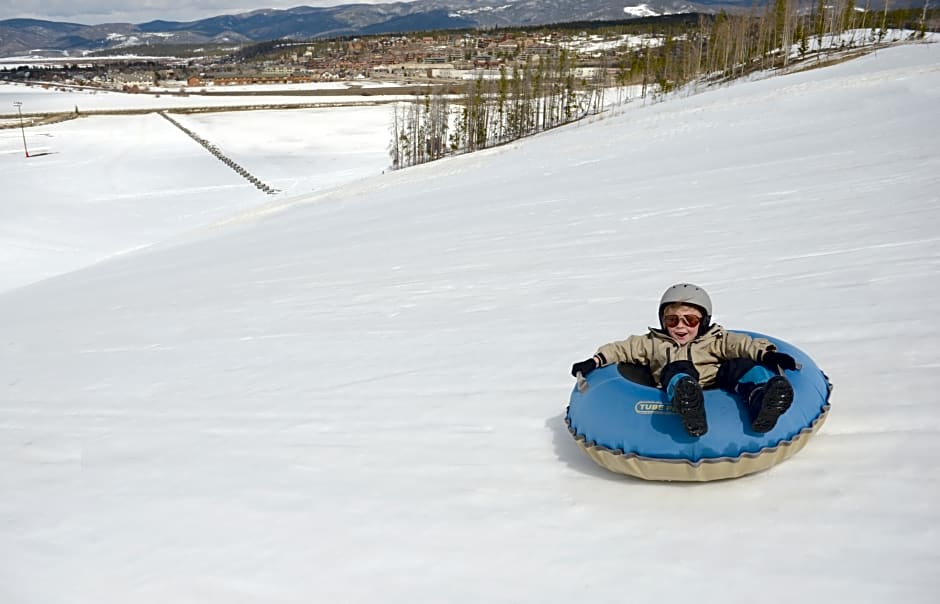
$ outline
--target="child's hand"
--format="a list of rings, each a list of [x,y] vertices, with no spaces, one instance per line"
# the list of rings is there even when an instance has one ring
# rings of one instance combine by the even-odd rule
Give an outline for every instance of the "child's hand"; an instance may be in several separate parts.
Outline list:
[[[582,376],[586,376],[598,367],[597,359],[592,358],[576,363],[572,366],[571,375],[576,377],[579,372]]]
[[[766,350],[761,357],[761,363],[775,367],[779,366],[779,367],[786,370],[797,370],[797,364],[794,358],[790,355],[772,350]]]

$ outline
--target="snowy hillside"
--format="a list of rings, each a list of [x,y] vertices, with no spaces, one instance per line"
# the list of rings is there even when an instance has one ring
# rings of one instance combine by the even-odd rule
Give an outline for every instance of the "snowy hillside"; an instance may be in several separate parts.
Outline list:
[[[635,103],[606,117],[484,152],[361,179],[307,196],[265,198],[214,205],[210,217],[161,231],[147,248],[58,271],[42,282],[23,274],[1,238],[0,282],[21,284],[0,290],[0,492],[0,602],[15,604],[381,602],[385,603],[620,602],[933,602],[938,591],[940,460],[940,325],[929,315],[940,288],[940,44],[901,46],[829,68],[732,86],[647,107]],[[770,471],[733,481],[690,485],[647,483],[600,470],[576,447],[562,420],[573,381],[567,370],[601,344],[647,328],[662,290],[674,281],[694,281],[710,290],[719,324],[778,335],[811,354],[835,384],[829,421],[801,453]],[[75,187],[70,198],[40,200],[61,212],[28,225],[42,242],[32,257],[37,271],[63,252],[47,242],[72,239],[75,222],[115,216],[100,195],[150,197],[156,178],[137,153],[158,157],[170,213],[180,218],[193,191],[232,182],[202,161],[199,147],[155,129],[147,150],[125,148],[126,173],[110,187]],[[50,178],[98,182],[109,174],[107,165],[77,152],[45,157],[57,161]],[[116,251],[148,225],[167,220],[149,200],[145,216],[98,231],[98,246]],[[23,169],[15,138],[3,138],[2,174]],[[98,121],[98,133],[103,138],[115,122]],[[25,237],[25,231],[6,229],[0,237]],[[32,210],[6,206],[7,218]]]
[[[66,272],[211,224],[270,199],[160,115],[152,115],[96,116],[28,129],[29,161],[25,161],[20,129],[0,130],[0,169],[11,187],[5,191],[5,203],[0,204],[0,242],[5,252],[0,264],[0,291]],[[386,150],[391,109],[387,105],[321,109],[205,113],[174,115],[172,119],[218,147],[225,155],[286,196],[322,190],[361,178],[381,174],[390,162]],[[22,98],[17,92],[7,93],[0,86],[0,98]]]

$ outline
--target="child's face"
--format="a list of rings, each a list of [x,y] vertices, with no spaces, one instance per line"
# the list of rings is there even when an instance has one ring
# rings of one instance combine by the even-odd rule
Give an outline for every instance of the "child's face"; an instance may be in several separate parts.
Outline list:
[[[680,344],[684,344],[694,339],[698,333],[700,323],[703,317],[700,311],[694,307],[682,304],[673,304],[666,307],[663,312],[663,322],[669,335]],[[687,324],[694,323],[694,326]]]

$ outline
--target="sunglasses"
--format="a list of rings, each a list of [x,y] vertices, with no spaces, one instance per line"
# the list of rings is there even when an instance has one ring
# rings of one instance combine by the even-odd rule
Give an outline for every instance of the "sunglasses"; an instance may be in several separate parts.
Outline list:
[[[682,315],[670,314],[663,317],[664,325],[669,328],[673,328],[679,325],[680,321],[686,326],[694,328],[698,326],[702,320],[702,318],[696,315]]]

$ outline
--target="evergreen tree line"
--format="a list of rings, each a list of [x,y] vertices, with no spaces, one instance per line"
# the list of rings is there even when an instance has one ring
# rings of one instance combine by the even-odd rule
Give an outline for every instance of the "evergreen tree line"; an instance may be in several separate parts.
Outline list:
[[[498,145],[574,121],[603,109],[605,89],[638,86],[640,98],[664,94],[691,82],[714,83],[735,79],[755,71],[785,67],[795,60],[821,59],[831,54],[884,41],[887,30],[909,29],[922,39],[930,23],[936,23],[938,11],[927,8],[877,11],[859,10],[855,0],[814,0],[810,7],[791,0],[774,0],[768,5],[745,14],[700,15],[695,19],[612,26],[603,32],[609,35],[641,35],[646,43],[632,50],[613,49],[592,63],[595,75],[589,78],[579,77],[576,62],[566,49],[519,66],[501,68],[497,78],[473,80],[462,95],[450,96],[429,92],[411,102],[397,105],[393,115],[389,150],[393,169],[425,163],[452,154],[470,152]]]
[[[602,79],[577,77],[574,62],[567,50],[561,49],[556,53],[518,66],[500,68],[498,77],[485,78],[481,75],[468,83],[463,94],[457,96],[429,92],[410,103],[396,105],[391,126],[392,138],[389,149],[393,168],[400,168],[435,160],[449,154],[469,152],[502,144],[574,121],[603,106],[603,92],[608,83]]]
[[[797,51],[799,61],[811,56],[819,58],[848,49],[883,42],[889,30],[909,29],[916,32],[915,37],[923,38],[931,17],[936,18],[935,11],[930,11],[926,2],[922,9],[901,9],[888,11],[889,0],[882,11],[871,11],[871,0],[809,0],[801,3],[794,0],[774,0],[761,10],[733,16],[721,12],[709,23],[701,21],[696,31],[691,33],[688,42],[704,49],[700,56],[692,49],[693,77],[736,78],[756,70],[763,70],[786,66],[794,60],[793,49]]]

